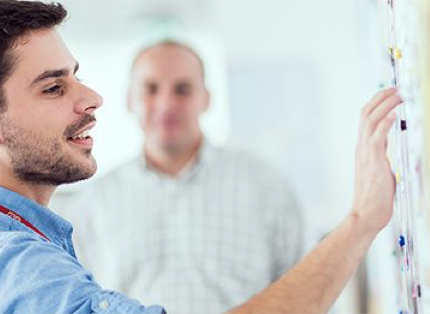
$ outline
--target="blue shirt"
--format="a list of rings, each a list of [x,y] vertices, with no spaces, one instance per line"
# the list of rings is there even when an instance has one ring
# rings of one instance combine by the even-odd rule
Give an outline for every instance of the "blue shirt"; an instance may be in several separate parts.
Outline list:
[[[68,313],[85,314],[93,313],[108,314],[162,314],[166,312],[159,306],[146,307],[122,294],[102,289],[93,279],[91,274],[80,265],[75,254],[72,241],[72,225],[45,207],[7,189],[0,187],[0,205],[15,212],[44,234],[50,241],[46,240],[30,228],[8,216],[0,213],[0,313],[5,314],[64,314]]]

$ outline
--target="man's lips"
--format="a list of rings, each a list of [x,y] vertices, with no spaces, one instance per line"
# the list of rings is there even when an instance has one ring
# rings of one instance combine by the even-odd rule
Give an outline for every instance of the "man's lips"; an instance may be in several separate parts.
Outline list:
[[[67,141],[72,144],[86,149],[92,149],[93,145],[93,140],[88,131],[94,127],[96,123],[95,122],[91,122],[73,135],[67,138]]]
[[[85,133],[83,132],[88,131],[95,127],[96,123],[97,122],[91,122],[81,129],[73,134],[74,135],[69,136],[68,139],[73,139],[71,138],[78,137],[81,133]]]
[[[68,139],[68,142],[74,145],[78,146],[82,148],[88,149],[92,149],[93,147],[93,139],[90,137],[85,137],[87,138],[79,139]]]
[[[178,126],[181,122],[181,119],[177,116],[165,116],[158,119],[158,123],[166,127],[174,127]]]

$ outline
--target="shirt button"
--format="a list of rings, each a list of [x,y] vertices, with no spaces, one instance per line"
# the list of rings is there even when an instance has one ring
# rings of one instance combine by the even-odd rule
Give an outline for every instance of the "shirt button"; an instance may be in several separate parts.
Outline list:
[[[104,310],[108,308],[109,306],[109,302],[107,300],[103,300],[101,301],[100,301],[98,305],[100,309]]]

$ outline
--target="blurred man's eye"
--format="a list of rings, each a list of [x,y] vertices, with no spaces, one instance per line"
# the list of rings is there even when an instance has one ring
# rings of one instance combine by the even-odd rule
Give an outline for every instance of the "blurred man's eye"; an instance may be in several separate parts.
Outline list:
[[[176,94],[179,95],[183,96],[188,95],[191,93],[191,86],[188,84],[180,84],[176,86]]]
[[[157,90],[157,85],[155,84],[149,84],[145,86],[145,94],[153,95],[156,94]]]

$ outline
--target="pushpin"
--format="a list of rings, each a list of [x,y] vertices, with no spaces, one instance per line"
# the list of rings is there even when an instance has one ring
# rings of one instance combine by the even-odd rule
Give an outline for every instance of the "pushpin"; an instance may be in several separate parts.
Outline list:
[[[406,120],[402,120],[401,119],[400,124],[401,131],[406,131],[407,129],[407,124]]]
[[[400,48],[396,48],[394,51],[394,56],[397,60],[398,59],[402,58],[402,53]]]
[[[395,176],[397,184],[398,183],[402,182],[401,181],[401,176],[399,172],[396,172]]]
[[[400,246],[401,247],[405,246],[406,243],[405,238],[402,234],[401,236],[400,234],[398,242]]]
[[[412,289],[412,298],[417,298],[418,296],[418,291],[416,290],[418,290],[416,286],[415,285]]]

